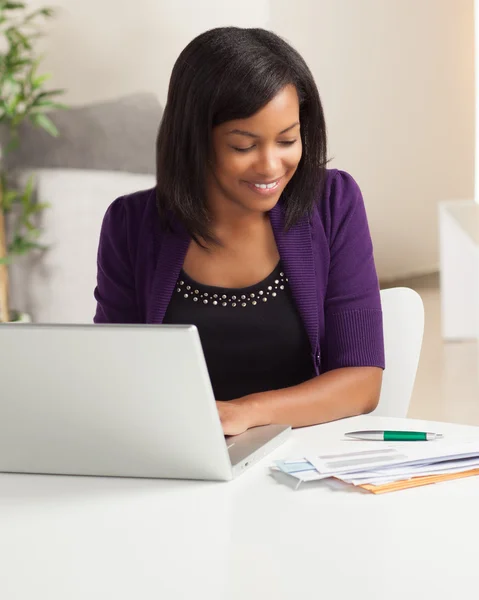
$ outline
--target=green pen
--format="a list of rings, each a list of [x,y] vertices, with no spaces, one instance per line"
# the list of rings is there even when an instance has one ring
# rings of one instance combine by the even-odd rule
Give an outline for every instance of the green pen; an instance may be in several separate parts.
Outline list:
[[[411,431],[395,431],[373,430],[366,431],[359,431],[347,433],[346,432],[345,437],[362,440],[385,441],[431,441],[442,438],[442,434],[425,432]]]

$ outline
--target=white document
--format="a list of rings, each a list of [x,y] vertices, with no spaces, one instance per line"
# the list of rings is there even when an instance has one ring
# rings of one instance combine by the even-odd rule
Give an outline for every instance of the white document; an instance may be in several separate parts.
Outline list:
[[[346,448],[323,452],[319,455],[306,457],[307,461],[321,474],[327,474],[332,477],[337,475],[376,471],[380,469],[396,466],[407,468],[412,466],[429,465],[445,461],[470,458],[479,458],[479,441],[456,443],[436,442],[420,442],[408,443],[404,442],[399,445],[385,444],[381,442],[350,444]]]
[[[457,467],[449,469],[443,469],[436,471],[430,468],[424,467],[420,470],[416,471],[408,471],[404,470],[402,474],[397,474],[392,476],[382,472],[374,473],[357,473],[350,476],[348,475],[341,475],[336,477],[347,483],[355,485],[361,485],[366,484],[379,485],[401,481],[408,480],[412,478],[435,475],[443,475],[465,472],[479,468],[479,463],[474,466],[464,467]]]

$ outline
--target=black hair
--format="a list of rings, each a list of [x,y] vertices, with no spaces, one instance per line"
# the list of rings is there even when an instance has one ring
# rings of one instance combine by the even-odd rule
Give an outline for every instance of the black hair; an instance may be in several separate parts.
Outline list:
[[[324,181],[327,158],[327,136],[323,110],[317,88],[310,70],[298,52],[278,35],[260,28],[219,27],[206,31],[191,41],[179,55],[171,75],[166,103],[157,138],[157,180],[156,193],[157,207],[162,221],[165,225],[173,215],[181,221],[193,239],[214,240],[209,227],[209,216],[205,192],[206,171],[212,148],[212,128],[227,121],[250,117],[272,100],[286,85],[293,84],[299,96],[301,133],[303,152],[297,170],[280,197],[285,209],[285,224],[287,229],[296,224],[303,215],[310,213]]]

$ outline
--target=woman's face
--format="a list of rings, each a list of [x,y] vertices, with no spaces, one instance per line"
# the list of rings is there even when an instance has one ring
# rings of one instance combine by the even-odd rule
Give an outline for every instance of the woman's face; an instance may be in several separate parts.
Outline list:
[[[237,214],[257,212],[263,213],[272,209],[278,201],[282,192],[296,171],[302,155],[302,146],[300,132],[298,95],[295,86],[289,85],[284,88],[262,109],[247,119],[229,121],[213,128],[213,153],[211,170],[208,177],[208,203],[213,212],[225,210],[227,206],[237,209]]]

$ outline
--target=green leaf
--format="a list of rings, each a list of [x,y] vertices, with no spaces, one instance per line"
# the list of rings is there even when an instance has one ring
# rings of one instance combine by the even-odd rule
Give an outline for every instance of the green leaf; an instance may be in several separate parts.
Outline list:
[[[45,115],[41,113],[35,113],[30,115],[30,120],[37,126],[44,129],[47,132],[54,137],[58,137],[59,133],[57,128],[50,118]]]
[[[48,18],[53,17],[55,13],[54,9],[50,8],[44,8],[36,10],[35,11],[31,13],[25,18],[25,22],[28,22],[33,20],[37,17],[39,16],[43,16]]]
[[[17,70],[21,67],[28,65],[31,65],[32,63],[31,59],[27,58],[19,58],[16,60],[12,60],[14,61],[9,62],[9,68],[13,70],[13,69]]]
[[[42,75],[31,80],[33,81],[31,81],[33,89],[39,89],[45,81],[46,81],[51,78],[51,74],[46,74]]]
[[[5,155],[16,149],[19,146],[20,142],[18,135],[15,135],[9,142],[3,150],[4,155]]]
[[[45,91],[38,94],[36,96],[34,99],[32,104],[33,106],[48,98],[50,98],[57,95],[61,95],[65,93],[66,89],[55,89],[53,90]]]
[[[8,255],[4,257],[0,257],[0,265],[10,265],[13,261],[13,257],[12,257]]]
[[[34,175],[31,175],[28,179],[26,186],[22,195],[22,205],[27,206],[31,200],[34,188]]]
[[[9,245],[8,251],[10,254],[21,255],[27,254],[29,252],[36,249],[43,250],[47,248],[45,245],[32,241],[25,237],[18,234],[14,236],[13,242]],[[8,261],[8,255],[7,258]]]
[[[51,207],[50,203],[43,202],[45,203],[36,203],[32,205],[31,215],[32,214],[36,214],[46,209]]]
[[[30,234],[31,235],[35,237],[39,237],[40,233],[40,230],[33,225],[28,219],[24,219],[26,220],[23,220],[23,224],[27,229]]]
[[[8,2],[1,2],[0,5],[0,9],[6,10],[25,9],[27,5],[23,2],[10,2],[6,1]]]
[[[18,28],[11,27],[6,30],[5,34],[9,40],[12,45],[18,50],[18,46],[22,46],[24,50],[32,51],[32,47],[28,39]]]
[[[20,197],[20,193],[18,191],[14,190],[7,190],[5,191],[4,191],[2,203],[3,205],[3,211],[8,213],[11,209],[14,202]]]
[[[38,102],[33,110],[32,108],[32,113],[49,112],[55,110],[68,110],[70,107],[65,104],[47,101],[42,101]]]

